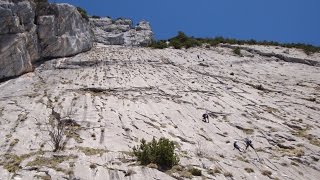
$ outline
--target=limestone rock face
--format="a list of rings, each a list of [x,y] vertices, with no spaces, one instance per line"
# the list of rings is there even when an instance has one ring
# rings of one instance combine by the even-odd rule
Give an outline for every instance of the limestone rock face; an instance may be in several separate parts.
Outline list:
[[[77,54],[81,52],[86,51],[91,49],[93,45],[93,34],[90,27],[89,22],[82,18],[80,14],[75,7],[68,4],[49,4],[49,5],[39,10],[37,20],[39,40],[40,40],[41,57],[46,58],[59,57],[63,57]]]
[[[35,8],[34,4],[27,1],[19,1],[15,3],[5,0],[0,2],[0,66],[0,79],[7,77],[20,75],[21,74],[32,70],[32,66],[31,62],[33,62],[39,58],[38,49],[38,41],[36,31],[36,25],[34,24],[35,12]]]
[[[289,62],[262,54],[270,52],[279,53],[286,51],[288,56],[310,59],[320,61],[320,53],[305,55],[300,50],[276,47],[245,45],[257,51],[241,49],[242,56],[235,54],[232,48],[219,46],[209,48],[201,47],[182,49],[158,49],[138,47],[114,46],[98,44],[91,50],[72,57],[57,58],[43,63],[35,68],[35,72],[4,82],[0,83],[0,179],[5,180],[45,179],[114,180],[163,180],[186,179],[199,180],[203,178],[223,180],[228,179],[266,180],[270,179],[293,180],[315,180],[320,178],[320,133],[319,118],[320,88],[319,67],[298,63]],[[174,141],[176,153],[180,159],[179,164],[166,172],[153,169],[154,165],[145,167],[138,164],[137,159],[132,153],[133,147],[140,145],[140,140],[144,139],[148,142],[163,137]],[[50,134],[47,130],[50,122],[62,122],[65,127],[63,138],[67,140],[63,151],[53,152],[53,145],[50,141]],[[236,141],[241,149],[246,149],[244,138],[251,139],[255,150],[250,147],[241,153],[233,145]],[[193,176],[189,171],[192,167],[201,170],[202,176]],[[203,123],[202,116],[206,112],[209,116],[209,121]]]
[[[7,0],[1,0],[0,5],[0,79],[16,76],[28,72],[32,71],[32,63],[40,59],[47,58],[62,57],[74,55],[91,49],[93,45],[93,33],[89,24],[80,14],[75,7],[67,4],[45,4],[36,8],[36,4],[31,0],[19,0],[15,1]]]
[[[132,24],[132,21],[128,19],[121,19],[113,20],[107,17],[97,19],[93,18],[90,19],[93,29],[95,36],[95,41],[101,43],[108,45],[114,45],[137,46],[146,46],[150,44],[153,38],[153,33],[150,25],[148,22],[144,21],[139,22],[135,28]]]
[[[150,26],[149,22],[144,21],[140,21],[137,26],[133,29],[127,33],[125,35],[125,42],[130,43],[135,46],[145,46],[149,45],[152,41],[153,37],[153,33]]]

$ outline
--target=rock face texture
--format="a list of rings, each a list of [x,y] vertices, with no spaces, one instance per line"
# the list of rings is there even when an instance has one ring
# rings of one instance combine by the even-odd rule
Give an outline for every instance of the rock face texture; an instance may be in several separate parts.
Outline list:
[[[267,47],[259,45],[247,46],[249,45],[235,45],[223,44],[222,47],[225,47],[234,49],[237,47],[251,53],[259,54],[259,55],[267,57],[274,57],[287,62],[297,63],[306,64],[312,66],[319,66],[320,68],[320,59],[314,54],[319,54],[317,53],[313,54],[309,55],[309,56],[300,50],[291,48],[284,48],[273,46]],[[296,53],[290,53],[290,51],[294,51]]]
[[[32,63],[40,59],[47,58],[70,56],[90,49],[93,44],[93,34],[89,22],[83,19],[75,7],[67,4],[46,4],[41,8],[36,8],[36,4],[32,1],[24,0],[17,1],[1,0],[0,5],[0,79],[19,75],[32,70]]]
[[[231,48],[224,47],[206,48],[192,48],[184,50],[168,49],[156,49],[137,47],[109,46],[98,44],[92,50],[72,57],[55,59],[43,63],[32,72],[0,84],[0,179],[81,179],[109,180],[191,179],[216,179],[220,180],[233,179],[261,180],[276,179],[289,179],[314,180],[320,178],[320,128],[319,124],[320,110],[320,81],[319,77],[320,67],[304,64],[287,62],[276,57],[268,57],[256,51],[241,49],[242,56],[235,55]],[[166,137],[175,143],[177,153],[180,159],[179,166],[165,173],[148,167],[140,166],[132,154],[132,147],[138,145],[142,137],[148,141],[153,138]],[[69,123],[65,150],[53,153],[49,134],[46,130],[53,111],[59,114],[61,118],[75,123]],[[284,51],[293,57],[320,60],[320,53],[305,57],[302,51],[278,47],[247,46],[260,51],[280,53]],[[255,150],[249,148],[241,153],[232,144],[237,141],[240,148],[245,149],[244,138],[251,138]],[[193,167],[201,170],[203,176],[192,176],[188,169]],[[209,113],[209,123],[202,122],[203,113]]]
[[[68,4],[50,4],[45,6],[39,10],[37,19],[40,53],[41,57],[45,58],[62,57],[74,55],[91,49],[93,45],[93,34],[90,26],[88,22],[83,18],[81,16],[75,7]]]
[[[38,46],[37,29],[34,23],[35,15],[35,8],[34,4],[27,1],[17,1],[15,4],[11,1],[5,1],[0,1],[0,66],[0,79],[7,77],[19,75],[25,72],[28,72],[32,70],[32,63],[38,59],[39,59]]]
[[[152,41],[153,37],[153,33],[149,23],[145,21],[140,21],[136,27],[132,27],[132,21],[128,19],[121,19],[113,20],[107,17],[96,19],[98,18],[89,18],[92,25],[95,36],[95,41],[107,45],[115,45],[138,46],[145,46],[149,45]]]

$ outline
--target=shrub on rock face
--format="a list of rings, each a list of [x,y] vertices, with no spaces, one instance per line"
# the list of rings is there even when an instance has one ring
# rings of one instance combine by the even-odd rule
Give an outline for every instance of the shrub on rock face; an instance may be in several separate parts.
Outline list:
[[[89,19],[88,15],[86,11],[87,10],[82,9],[84,8],[78,7],[77,8],[78,12],[80,13],[82,17],[88,21]]]
[[[177,164],[179,160],[174,151],[175,150],[174,143],[168,139],[164,138],[160,138],[159,141],[158,141],[153,138],[154,139],[150,142],[146,143],[147,142],[143,139],[142,138],[140,146],[134,147],[133,150],[134,154],[138,159],[138,161],[140,161],[142,165],[147,165],[151,163],[157,164],[160,169],[168,169],[172,168],[172,166]]]

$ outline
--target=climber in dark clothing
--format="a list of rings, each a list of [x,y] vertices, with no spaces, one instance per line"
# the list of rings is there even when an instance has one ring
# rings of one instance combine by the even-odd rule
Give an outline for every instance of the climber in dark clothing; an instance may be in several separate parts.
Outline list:
[[[204,122],[208,122],[209,124],[209,115],[206,113],[202,115],[203,119]]]
[[[250,139],[246,138],[245,137],[244,141],[246,145],[246,151],[249,146],[254,149],[255,149],[252,144],[252,141]]]
[[[236,149],[240,151],[241,153],[242,151],[240,147],[239,147],[236,141],[235,141],[233,145],[234,145],[234,149]]]

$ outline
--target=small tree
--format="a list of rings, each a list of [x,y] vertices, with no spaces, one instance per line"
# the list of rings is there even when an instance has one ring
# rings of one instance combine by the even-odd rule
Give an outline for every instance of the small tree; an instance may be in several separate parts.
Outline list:
[[[49,119],[49,121],[50,122],[46,123],[46,129],[49,134],[50,138],[50,142],[52,143],[54,150],[53,150],[54,152],[58,151],[63,150],[64,147],[66,142],[66,133],[65,123],[62,122],[60,114],[56,112],[52,109],[52,113]]]
[[[146,143],[147,142],[143,139],[142,138],[140,146],[134,147],[133,150],[134,154],[138,159],[138,161],[140,161],[142,165],[146,165],[152,163],[156,164],[163,170],[172,168],[172,166],[178,164],[179,160],[177,156],[174,152],[175,148],[173,142],[168,139],[164,138],[160,138],[158,142],[155,138],[150,142]]]
[[[41,131],[48,133],[49,137],[49,141],[53,148],[53,152],[59,151],[63,149],[67,141],[66,136],[66,125],[61,119],[61,117],[59,113],[55,112],[53,108],[52,107],[52,112],[47,121],[42,125],[42,124],[39,120],[35,118],[39,127]]]

